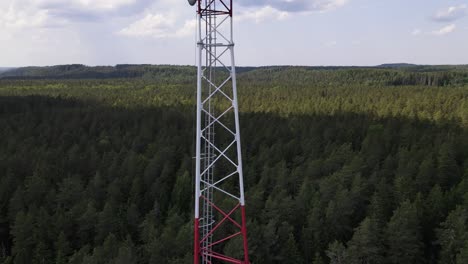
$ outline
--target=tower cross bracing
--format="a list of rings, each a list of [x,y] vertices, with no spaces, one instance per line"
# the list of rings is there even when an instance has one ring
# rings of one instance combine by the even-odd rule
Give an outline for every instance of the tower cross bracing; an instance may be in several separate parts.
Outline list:
[[[234,48],[233,33],[233,9],[232,0],[188,0],[197,6],[198,25],[197,30],[197,77],[196,146],[195,187],[194,264],[229,263],[249,263],[247,237],[241,143]],[[238,248],[242,248],[242,252],[225,252],[226,246],[236,244]]]

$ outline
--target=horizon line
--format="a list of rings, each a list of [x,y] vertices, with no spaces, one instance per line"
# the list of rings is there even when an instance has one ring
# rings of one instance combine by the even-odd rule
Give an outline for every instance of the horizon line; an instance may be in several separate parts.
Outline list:
[[[345,65],[347,64],[339,65],[317,65],[285,64],[258,65],[254,66],[250,65],[236,65],[236,67],[248,67],[252,68],[273,67],[337,67],[363,67],[361,68],[369,67],[390,66],[394,65],[409,66],[468,66],[468,62],[467,64],[426,64],[410,63],[403,62],[399,63],[385,63],[374,65]],[[196,65],[184,64],[164,64],[134,63],[129,63],[107,64],[94,64],[72,63],[67,64],[61,64],[39,65],[32,65],[10,66],[0,66],[0,69],[13,69],[33,67],[51,67],[73,65],[79,65],[87,67],[115,67],[124,65],[133,66],[173,66],[192,67],[196,67]]]

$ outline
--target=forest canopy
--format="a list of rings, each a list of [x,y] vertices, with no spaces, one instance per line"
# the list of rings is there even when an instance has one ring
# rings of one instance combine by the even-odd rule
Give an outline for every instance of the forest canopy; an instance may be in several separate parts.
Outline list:
[[[383,65],[379,67],[276,67],[240,68],[238,77],[251,263],[382,263],[386,264],[435,263],[468,264],[468,66],[445,66]],[[51,263],[62,264],[101,263],[192,263],[192,210],[195,68],[186,66],[119,65],[114,67],[88,67],[81,65],[66,65],[43,68],[35,67],[15,69],[0,74],[0,264]],[[234,242],[223,248],[232,255],[240,253]]]

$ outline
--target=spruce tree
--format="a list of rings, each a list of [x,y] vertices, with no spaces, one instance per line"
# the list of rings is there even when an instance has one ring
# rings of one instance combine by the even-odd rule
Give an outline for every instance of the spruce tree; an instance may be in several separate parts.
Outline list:
[[[347,256],[347,263],[353,264],[370,263],[384,263],[384,254],[385,250],[381,236],[381,230],[378,224],[374,219],[370,218],[365,218],[361,223],[357,229],[356,229],[352,238],[348,243]]]
[[[462,250],[466,245],[466,241],[468,241],[468,212],[466,208],[460,206],[450,213],[445,221],[441,224],[441,228],[437,230],[437,234],[438,242],[441,245],[440,260],[443,263],[455,263],[457,256]]]
[[[290,233],[284,247],[284,252],[282,252],[283,257],[284,255],[284,260],[280,263],[289,264],[299,264],[303,263],[301,254],[300,253],[297,246],[296,241],[292,233]]]
[[[67,257],[71,252],[70,244],[69,243],[63,231],[62,230],[59,235],[55,246],[57,254],[55,263],[58,264],[66,264],[67,262]]]
[[[468,238],[467,241],[466,240],[465,245],[460,251],[457,255],[456,258],[456,264],[464,264],[468,263]]]
[[[345,264],[347,259],[346,248],[341,242],[337,241],[335,241],[329,245],[328,249],[326,252],[327,257],[330,259],[330,264]]]
[[[394,213],[387,226],[386,232],[385,232],[388,249],[387,254],[389,262],[393,264],[414,264],[421,263],[423,258],[423,245],[420,231],[420,227],[416,206],[407,200],[403,202],[400,206]]]
[[[313,261],[312,264],[325,264],[325,262],[322,257],[319,253],[316,253]]]

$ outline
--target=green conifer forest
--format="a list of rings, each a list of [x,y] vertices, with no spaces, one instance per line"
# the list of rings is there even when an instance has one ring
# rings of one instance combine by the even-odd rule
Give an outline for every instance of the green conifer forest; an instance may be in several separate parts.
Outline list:
[[[239,68],[238,80],[251,263],[306,264],[312,263],[353,264],[468,264],[468,66],[427,66],[383,67],[363,68],[345,67],[279,67]],[[35,67],[15,69],[0,73],[0,264],[175,264],[192,262],[194,114],[196,68],[186,66],[119,65],[115,67],[87,67],[80,64],[40,68]],[[228,243],[223,250],[235,256],[240,251],[234,243]]]

